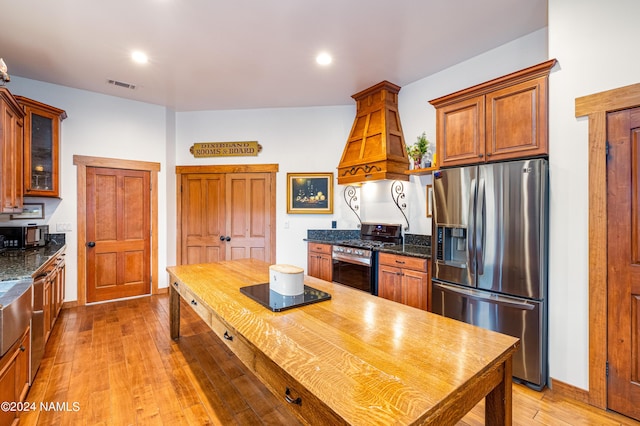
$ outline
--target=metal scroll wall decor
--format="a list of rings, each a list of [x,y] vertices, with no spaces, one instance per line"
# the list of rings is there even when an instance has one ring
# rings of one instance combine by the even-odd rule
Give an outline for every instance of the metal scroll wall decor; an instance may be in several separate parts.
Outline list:
[[[403,215],[407,225],[405,228],[405,231],[408,231],[410,226],[408,219],[404,211],[407,206],[405,202],[400,203],[400,200],[404,200],[406,196],[404,192],[404,184],[400,181],[393,181],[390,188],[391,192],[392,199],[394,203]]]
[[[357,211],[359,210],[358,195],[358,191],[356,187],[348,184],[345,188],[343,193],[344,199],[348,207],[353,211],[357,218],[361,226],[362,222],[361,219]]]

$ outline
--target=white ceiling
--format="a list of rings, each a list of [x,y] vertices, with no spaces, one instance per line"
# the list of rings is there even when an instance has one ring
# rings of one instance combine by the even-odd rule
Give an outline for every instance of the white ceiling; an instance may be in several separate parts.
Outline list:
[[[0,57],[4,58],[11,75],[167,106],[179,111],[273,107],[288,107],[353,104],[351,95],[384,80],[403,86],[547,25],[547,0],[181,0],[0,0]],[[151,60],[144,66],[136,65],[128,58],[133,49],[145,50]],[[322,50],[330,51],[334,58],[332,66],[321,68],[315,62],[315,55]],[[134,90],[106,84],[109,79],[136,85]]]

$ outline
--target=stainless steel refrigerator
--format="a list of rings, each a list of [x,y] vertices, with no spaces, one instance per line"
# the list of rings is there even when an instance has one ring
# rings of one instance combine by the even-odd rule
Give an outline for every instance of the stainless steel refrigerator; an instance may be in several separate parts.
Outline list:
[[[433,224],[432,245],[433,249],[432,312],[520,338],[522,344],[513,357],[513,377],[535,389],[541,390],[547,382],[547,305],[548,217],[548,162],[542,158],[447,169],[434,173],[433,188]]]

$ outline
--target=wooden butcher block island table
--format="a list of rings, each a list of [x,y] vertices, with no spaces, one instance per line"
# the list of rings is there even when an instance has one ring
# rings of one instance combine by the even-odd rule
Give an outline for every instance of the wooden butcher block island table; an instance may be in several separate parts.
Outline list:
[[[172,339],[179,338],[180,296],[184,299],[241,360],[274,394],[282,397],[303,422],[313,424],[385,425],[390,424],[455,424],[486,395],[485,424],[497,425],[512,424],[511,358],[518,345],[518,339],[472,326],[367,294],[363,292],[310,277],[305,277],[305,285],[332,294],[329,300],[274,313],[240,292],[239,288],[269,282],[269,264],[257,260],[245,259],[215,263],[169,267],[171,294],[170,330]]]

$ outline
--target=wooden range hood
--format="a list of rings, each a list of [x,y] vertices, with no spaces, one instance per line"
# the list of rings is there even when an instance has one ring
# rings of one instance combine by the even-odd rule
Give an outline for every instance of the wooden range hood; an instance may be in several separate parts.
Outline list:
[[[398,111],[398,93],[401,87],[387,81],[383,81],[376,85],[353,95],[357,105],[356,117],[351,131],[338,166],[338,184],[350,184],[385,179],[409,181],[409,176],[403,172],[409,170],[409,162]]]

